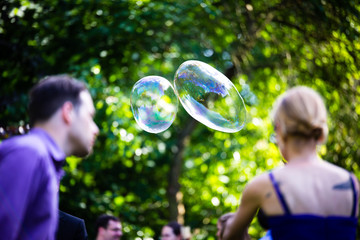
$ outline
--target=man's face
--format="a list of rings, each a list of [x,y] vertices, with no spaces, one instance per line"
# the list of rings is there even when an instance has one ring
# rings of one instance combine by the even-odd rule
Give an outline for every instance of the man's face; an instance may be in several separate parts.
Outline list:
[[[102,239],[105,240],[120,240],[121,236],[123,235],[122,231],[122,227],[120,222],[109,220],[108,224],[106,229],[102,228],[100,234],[102,235]]]
[[[91,97],[88,91],[82,91],[80,94],[80,103],[77,109],[74,109],[74,113],[73,122],[70,133],[70,140],[73,145],[73,149],[72,154],[79,157],[83,157],[89,154],[92,150],[96,137],[99,132],[99,130],[93,119],[95,114],[95,110],[93,102]]]
[[[173,231],[171,227],[167,226],[164,226],[162,229],[161,236],[161,240],[180,240],[180,236],[176,236]]]

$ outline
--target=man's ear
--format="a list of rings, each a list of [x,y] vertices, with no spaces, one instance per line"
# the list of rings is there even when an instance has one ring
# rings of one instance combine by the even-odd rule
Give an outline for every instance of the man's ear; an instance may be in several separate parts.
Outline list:
[[[105,228],[104,228],[100,226],[98,229],[98,235],[100,235],[100,237],[103,233],[104,230],[105,232]]]
[[[74,111],[74,107],[72,103],[69,101],[68,101],[64,103],[61,108],[61,115],[63,119],[66,124],[70,124],[72,121]]]

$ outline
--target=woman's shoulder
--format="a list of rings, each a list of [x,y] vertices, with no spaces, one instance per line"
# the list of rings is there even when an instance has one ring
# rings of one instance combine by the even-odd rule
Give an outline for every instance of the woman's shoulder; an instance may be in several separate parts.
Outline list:
[[[275,176],[280,174],[284,171],[284,167],[282,166],[280,167],[278,167],[265,172],[254,177],[248,184],[249,185],[262,186],[271,184],[270,175],[274,175]]]
[[[318,160],[311,162],[300,164],[293,164],[285,165],[284,167],[278,168],[273,170],[274,175],[277,176],[281,177],[282,175],[286,176],[290,174],[291,175],[302,175],[305,177],[310,175],[321,176],[329,176],[333,178],[349,178],[350,172],[347,170],[334,164],[322,159],[318,159]]]
[[[354,176],[351,172],[345,169],[327,161],[323,160],[321,163],[323,171],[321,171],[325,174],[327,174],[333,177],[343,178],[344,179],[348,179],[350,175],[351,176],[355,177]]]
[[[248,192],[249,190],[254,193],[261,193],[268,188],[272,188],[270,177],[270,174],[273,174],[278,172],[281,168],[277,168],[270,171],[260,174],[255,177],[248,183],[246,188],[247,188]]]
[[[249,204],[255,205],[258,207],[260,207],[261,202],[265,192],[268,191],[267,189],[271,188],[271,184],[268,175],[268,173],[264,173],[259,175],[258,175],[248,182],[243,190],[241,200],[242,204],[246,203],[247,204],[251,203]]]
[[[320,163],[324,165],[326,168],[333,169],[335,171],[349,172],[347,170],[341,167],[336,165],[333,163],[332,163],[329,161],[322,159],[321,159]]]

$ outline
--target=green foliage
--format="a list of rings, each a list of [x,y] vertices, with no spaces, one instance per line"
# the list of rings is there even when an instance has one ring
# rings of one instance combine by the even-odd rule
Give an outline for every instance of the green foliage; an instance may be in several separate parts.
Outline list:
[[[360,7],[357,1],[318,0],[302,1],[272,0],[243,1],[199,0],[168,1],[48,0],[38,2],[26,0],[8,0],[0,2],[0,44],[1,48],[0,69],[0,128],[27,123],[26,109],[27,99],[26,94],[30,87],[42,77],[51,74],[68,73],[87,82],[97,109],[96,121],[101,130],[92,155],[85,159],[68,158],[65,168],[67,174],[62,181],[60,188],[60,208],[86,220],[90,239],[95,237],[94,221],[99,214],[106,212],[121,216],[124,227],[124,239],[158,238],[162,226],[173,217],[171,187],[179,187],[182,196],[175,205],[184,207],[179,215],[195,234],[194,239],[215,239],[217,218],[223,213],[236,210],[244,185],[256,175],[282,164],[278,151],[272,140],[272,125],[269,115],[272,104],[276,97],[290,87],[299,84],[311,86],[323,95],[328,108],[330,131],[327,144],[321,148],[320,154],[325,159],[354,172],[360,179],[359,160],[360,71],[359,16]],[[175,122],[167,131],[156,135],[142,131],[136,124],[130,108],[130,91],[136,81],[147,75],[161,75],[172,82],[176,70],[183,61],[191,59],[207,62],[228,76],[244,98],[247,109],[246,127],[239,132],[231,134],[215,131],[197,123],[180,106]],[[249,231],[255,240],[264,233],[255,219]],[[180,172],[179,186],[170,181],[175,167]],[[180,167],[174,163],[180,158]]]

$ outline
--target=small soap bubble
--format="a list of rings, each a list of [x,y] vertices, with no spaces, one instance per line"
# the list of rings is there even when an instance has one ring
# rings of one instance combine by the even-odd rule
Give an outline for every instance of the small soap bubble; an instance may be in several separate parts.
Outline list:
[[[169,128],[175,119],[177,111],[178,101],[177,97],[171,84],[167,79],[159,76],[148,76],[141,79],[133,86],[130,101],[133,114],[138,125],[144,130],[151,133],[159,133]]]
[[[246,109],[243,99],[231,81],[223,74],[211,66],[200,61],[192,60],[185,62],[177,69],[174,80],[174,85],[175,91],[178,96],[183,107],[191,116],[208,127],[219,131],[232,133],[239,131],[244,127],[246,115]]]

